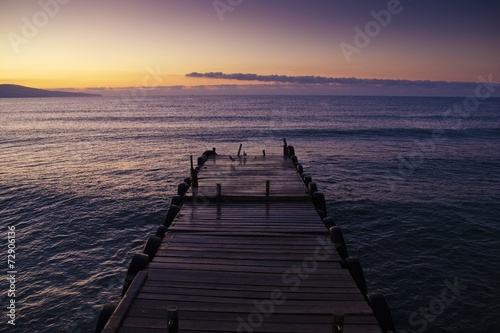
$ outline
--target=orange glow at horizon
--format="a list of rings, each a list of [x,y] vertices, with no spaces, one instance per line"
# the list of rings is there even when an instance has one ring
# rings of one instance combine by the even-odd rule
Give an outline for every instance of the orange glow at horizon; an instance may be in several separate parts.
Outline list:
[[[79,89],[105,87],[112,88],[154,86],[244,85],[250,83],[243,81],[188,78],[184,74],[196,72],[253,73],[261,75],[319,76],[328,77],[355,77],[361,79],[390,79],[476,82],[478,75],[492,74],[498,82],[500,67],[497,60],[500,56],[500,46],[493,31],[498,21],[488,17],[471,27],[463,28],[459,21],[444,22],[442,18],[428,24],[450,26],[439,34],[429,27],[413,26],[404,19],[429,20],[423,7],[404,11],[376,36],[372,38],[369,45],[353,55],[353,61],[348,63],[338,45],[343,42],[354,43],[354,27],[362,26],[373,17],[369,16],[372,4],[356,4],[342,5],[324,0],[302,5],[278,0],[272,3],[246,2],[225,13],[224,21],[220,19],[211,2],[197,1],[184,2],[165,0],[145,4],[130,0],[88,1],[74,0],[63,4],[53,0],[58,6],[50,12],[37,2],[16,2],[0,0],[5,18],[0,25],[5,38],[0,39],[0,83],[18,84],[48,89],[67,88]],[[463,13],[470,13],[470,8],[463,8]]]

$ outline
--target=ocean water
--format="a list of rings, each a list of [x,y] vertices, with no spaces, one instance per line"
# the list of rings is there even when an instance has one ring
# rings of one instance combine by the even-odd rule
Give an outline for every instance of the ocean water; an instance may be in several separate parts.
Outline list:
[[[467,110],[459,107],[465,100],[459,98],[273,96],[153,97],[135,98],[125,96],[118,98],[0,99],[0,202],[2,277],[0,292],[2,313],[0,332],[92,332],[102,304],[119,300],[122,284],[129,261],[162,222],[172,195],[189,170],[189,157],[216,146],[218,153],[235,154],[241,142],[247,154],[260,154],[263,148],[269,154],[281,154],[282,137],[295,147],[299,160],[327,197],[328,210],[344,231],[349,253],[360,258],[370,291],[380,291],[387,297],[399,332],[500,332],[500,99],[485,100]],[[8,325],[7,243],[9,226],[15,226],[16,261],[16,326]]]

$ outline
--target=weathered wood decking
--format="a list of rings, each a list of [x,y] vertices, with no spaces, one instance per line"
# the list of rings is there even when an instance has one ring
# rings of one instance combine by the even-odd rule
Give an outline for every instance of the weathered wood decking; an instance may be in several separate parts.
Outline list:
[[[334,313],[343,319],[343,332],[381,332],[371,308],[360,291],[336,250],[306,188],[290,157],[276,156],[258,156],[234,157],[217,155],[209,158],[198,172],[198,188],[191,187],[184,197],[182,208],[170,225],[155,256],[145,269],[138,273],[103,332],[168,332],[167,308],[177,307],[179,332],[333,332]],[[266,193],[266,181],[270,187]]]

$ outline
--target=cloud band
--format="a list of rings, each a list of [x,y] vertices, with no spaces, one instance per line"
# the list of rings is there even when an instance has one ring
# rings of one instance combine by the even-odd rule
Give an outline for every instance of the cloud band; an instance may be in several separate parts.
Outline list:
[[[405,80],[383,79],[360,79],[352,77],[348,78],[341,78],[317,76],[298,76],[276,75],[261,75],[249,73],[236,73],[228,74],[220,72],[209,72],[205,73],[194,72],[186,74],[186,77],[197,78],[222,79],[230,80],[268,82],[290,84],[303,84],[308,85],[315,84],[339,86],[353,86],[403,88],[434,89],[444,88],[451,89],[474,89],[477,83],[471,82],[453,82],[441,81],[419,80]]]

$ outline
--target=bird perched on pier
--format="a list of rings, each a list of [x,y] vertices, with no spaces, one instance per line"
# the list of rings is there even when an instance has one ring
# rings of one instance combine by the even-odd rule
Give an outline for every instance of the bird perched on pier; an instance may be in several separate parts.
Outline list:
[[[229,159],[234,162],[235,161],[235,157],[234,159],[233,157],[229,155]]]
[[[243,151],[243,156],[246,157],[247,155],[245,151]]]

